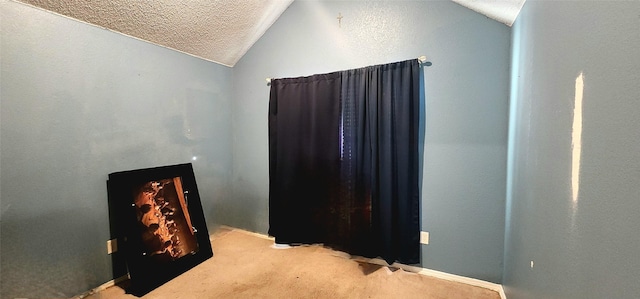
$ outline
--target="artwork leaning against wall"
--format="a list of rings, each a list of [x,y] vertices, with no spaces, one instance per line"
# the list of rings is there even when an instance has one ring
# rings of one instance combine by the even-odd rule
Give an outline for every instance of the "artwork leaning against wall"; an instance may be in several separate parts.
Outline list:
[[[124,260],[131,279],[131,293],[142,296],[160,285],[183,273],[198,264],[213,256],[212,250],[193,171],[191,163],[168,166],[111,173],[108,181],[110,216],[113,238],[117,239],[125,256]]]

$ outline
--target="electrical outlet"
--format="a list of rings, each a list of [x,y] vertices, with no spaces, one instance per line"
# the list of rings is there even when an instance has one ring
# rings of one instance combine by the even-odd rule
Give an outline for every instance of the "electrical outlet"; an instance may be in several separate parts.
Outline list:
[[[420,233],[420,243],[423,244],[429,244],[429,232],[425,232],[423,231],[421,232]]]
[[[117,252],[118,248],[117,243],[117,239],[107,240],[107,254],[111,254],[115,252]]]

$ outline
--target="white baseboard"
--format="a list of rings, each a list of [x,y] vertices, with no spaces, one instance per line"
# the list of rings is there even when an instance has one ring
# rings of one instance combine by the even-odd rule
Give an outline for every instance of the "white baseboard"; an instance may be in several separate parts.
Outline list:
[[[485,288],[499,293],[501,299],[507,299],[502,285],[482,280],[462,276],[439,271],[396,263],[394,263],[390,266],[402,269],[406,271],[450,281],[463,283],[468,285]],[[381,259],[371,259],[352,256],[351,258],[355,260],[383,266],[389,266],[387,262]],[[274,238],[263,234],[248,231],[226,226],[220,226],[226,229],[241,232],[265,239],[274,240]]]
[[[91,290],[79,295],[72,297],[72,299],[80,299],[85,298],[89,296],[104,290],[128,279],[130,279],[129,278],[128,274],[109,281]]]
[[[506,296],[506,294],[505,294],[503,286],[501,285],[499,294],[500,294],[501,299],[507,299]]]
[[[236,228],[223,225],[221,225],[220,228],[226,229],[228,230],[240,232],[254,236],[261,238],[275,241],[275,238],[273,237],[268,236],[264,234],[258,233]],[[212,234],[211,237],[213,236]]]

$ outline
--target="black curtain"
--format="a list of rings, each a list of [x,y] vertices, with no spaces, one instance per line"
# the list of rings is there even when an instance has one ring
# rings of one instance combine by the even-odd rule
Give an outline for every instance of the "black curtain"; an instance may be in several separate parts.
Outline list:
[[[275,237],[277,243],[312,243],[323,242],[328,230],[326,222],[330,199],[335,197],[340,170],[340,125],[341,121],[340,108],[340,73],[333,73],[308,77],[272,80],[269,109],[269,148],[270,166],[269,219],[270,223],[269,234]]]
[[[420,68],[416,59],[400,62],[302,78],[272,80],[269,120],[270,145],[270,235],[275,236],[278,243],[323,243],[347,252],[368,257],[382,257],[389,263],[397,261],[408,264],[419,263],[419,187],[418,178],[419,164],[418,149]]]

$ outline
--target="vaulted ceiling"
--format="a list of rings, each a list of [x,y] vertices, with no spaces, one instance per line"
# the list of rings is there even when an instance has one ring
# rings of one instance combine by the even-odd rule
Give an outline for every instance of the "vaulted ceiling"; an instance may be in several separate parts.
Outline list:
[[[22,2],[108,29],[208,60],[228,66],[234,66],[237,62],[280,16],[294,0],[158,0],[150,1],[128,0],[92,1],[82,0],[17,0]],[[509,26],[513,23],[525,0],[451,0]]]
[[[526,0],[451,0],[454,2],[478,12],[507,25],[511,26],[515,20],[523,6]]]

